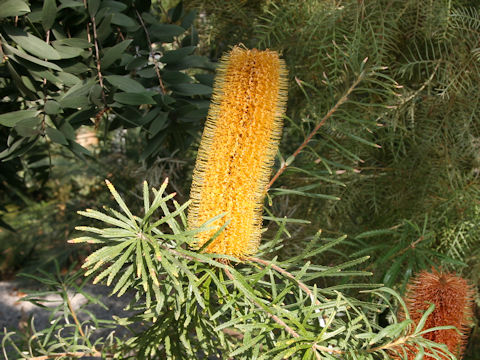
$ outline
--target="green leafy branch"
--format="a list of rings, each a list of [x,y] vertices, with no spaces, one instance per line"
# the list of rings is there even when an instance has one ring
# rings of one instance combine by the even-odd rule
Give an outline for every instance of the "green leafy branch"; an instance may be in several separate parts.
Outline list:
[[[152,320],[153,330],[168,309],[172,309],[174,319],[190,318],[186,324],[194,322],[193,317],[216,334],[220,331],[227,336],[232,331],[223,331],[232,327],[244,330],[243,345],[233,350],[232,355],[247,354],[265,341],[269,328],[276,333],[281,328],[293,341],[282,335],[275,341],[276,345],[259,358],[279,358],[299,352],[304,352],[316,357],[353,353],[367,357],[373,353],[388,353],[408,343],[413,343],[428,347],[416,332],[402,337],[398,336],[412,324],[410,320],[381,329],[369,321],[367,313],[380,311],[378,306],[347,297],[339,291],[351,289],[372,288],[374,284],[341,284],[319,289],[306,283],[322,277],[341,276],[367,276],[369,272],[345,270],[368,260],[367,256],[334,266],[313,266],[308,259],[332,248],[343,241],[345,237],[330,240],[320,239],[320,232],[313,238],[305,253],[283,261],[262,259],[251,256],[246,264],[228,256],[204,253],[190,250],[196,232],[205,230],[214,219],[195,231],[187,229],[184,211],[189,203],[180,205],[173,200],[174,194],[165,194],[168,180],[158,190],[152,189],[153,200],[146,182],[143,189],[145,214],[142,218],[133,215],[113,185],[107,181],[107,185],[123,213],[107,208],[105,213],[94,210],[80,212],[84,216],[102,221],[111,226],[103,229],[79,226],[77,230],[88,231],[91,235],[71,239],[71,243],[87,243],[103,245],[86,259],[84,266],[87,275],[97,273],[94,283],[106,279],[107,286],[114,284],[113,294],[121,295],[131,288],[135,288],[137,302],[145,298],[142,317]],[[137,337],[146,354],[152,351],[152,344],[146,340],[157,331],[151,330]],[[346,339],[363,329],[368,331],[359,334],[356,341],[348,343]],[[192,310],[192,304],[197,304],[201,312],[194,315],[184,313]],[[338,315],[345,311],[351,320],[345,322]],[[378,288],[377,293],[387,292],[399,297],[388,288]],[[158,219],[153,215],[160,208],[164,215]],[[265,316],[276,325],[258,319]],[[252,322],[256,324],[252,329],[246,325]],[[306,264],[297,270],[298,263]],[[385,339],[383,344],[371,347]],[[260,268],[251,265],[258,263]],[[189,342],[181,337],[180,341]]]

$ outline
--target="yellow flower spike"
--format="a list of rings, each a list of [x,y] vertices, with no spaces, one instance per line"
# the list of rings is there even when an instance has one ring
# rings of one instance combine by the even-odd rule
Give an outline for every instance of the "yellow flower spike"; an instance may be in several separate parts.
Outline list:
[[[214,86],[212,100],[202,138],[193,175],[191,194],[192,203],[189,210],[188,219],[189,227],[193,229],[198,228],[208,220],[222,213],[227,214],[212,224],[212,229],[201,232],[196,235],[198,248],[202,247],[226,222],[230,221],[222,233],[205,248],[204,252],[232,255],[241,259],[256,252],[261,237],[262,210],[265,193],[281,134],[282,117],[285,110],[287,94],[287,71],[284,63],[274,51],[247,50],[236,46],[227,54],[221,60]]]

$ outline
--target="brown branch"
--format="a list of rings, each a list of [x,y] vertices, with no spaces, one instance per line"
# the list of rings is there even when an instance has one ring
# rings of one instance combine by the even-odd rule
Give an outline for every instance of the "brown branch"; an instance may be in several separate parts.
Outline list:
[[[105,95],[103,77],[101,70],[101,65],[99,51],[98,39],[97,32],[96,24],[95,15],[92,15],[91,17],[93,32],[94,38],[95,54],[97,71],[99,79],[99,83],[101,87],[101,91],[102,97],[105,107],[107,107],[106,97]]]
[[[295,276],[286,270],[271,262],[261,259],[255,257],[251,257],[248,259],[266,266],[271,266],[273,269],[291,279],[298,284],[299,287],[308,295],[309,295],[313,302],[314,301],[315,301],[315,305],[319,305],[321,304],[317,298],[314,295],[307,285],[295,278]]]
[[[43,93],[43,102],[44,107],[47,101],[47,90],[46,86],[47,84],[47,80],[44,76],[42,83]],[[41,127],[43,135],[44,136],[45,135],[46,121],[46,114],[44,111],[43,115],[43,119],[41,123]],[[49,44],[50,44],[50,28],[46,33],[46,43]]]
[[[291,157],[295,158],[307,145],[318,131],[325,123],[338,109],[341,105],[347,101],[348,97],[351,93],[364,77],[365,73],[366,72],[362,72],[355,81],[350,87],[343,95],[338,101],[327,113],[315,127],[311,133],[306,137],[304,141],[294,152]],[[284,171],[285,171],[289,164],[284,161],[281,166],[267,185],[266,192]]]
[[[29,358],[29,360],[41,360],[54,359],[64,357],[75,357],[80,358],[88,356],[89,357],[102,358],[103,356],[101,352],[95,351],[91,351],[93,352],[71,352],[57,353],[49,355],[46,355]]]
[[[145,33],[147,41],[149,46],[150,52],[150,56],[151,56],[154,63],[154,66],[155,70],[159,83],[162,93],[163,94],[167,93],[166,92],[161,76],[160,72],[160,68],[158,62],[156,58],[153,50],[153,46],[147,29],[143,20],[140,14],[136,8],[135,11],[143,29]]]
[[[67,304],[72,316],[77,328],[79,331],[82,337],[86,339],[85,334],[77,317],[68,295],[67,290],[64,286],[63,289],[65,293]]]
[[[300,336],[296,331],[285,323],[282,319],[275,315],[265,311],[258,302],[254,299],[250,299],[259,309],[264,311],[274,321],[285,329],[285,331],[295,338],[299,338]],[[317,359],[322,359],[317,352],[317,350],[319,351],[338,354],[343,354],[345,351],[334,349],[319,345],[313,343],[312,347],[316,355]],[[228,278],[233,282],[234,278],[228,269],[229,268],[224,268],[225,272]]]

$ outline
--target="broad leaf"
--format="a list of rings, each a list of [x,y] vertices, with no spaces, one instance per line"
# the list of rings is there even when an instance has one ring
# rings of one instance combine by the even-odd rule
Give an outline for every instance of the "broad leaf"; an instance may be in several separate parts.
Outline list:
[[[0,1],[0,18],[19,16],[25,15],[31,11],[28,5],[22,0],[2,0],[4,1]]]
[[[109,48],[104,51],[104,54],[101,60],[101,65],[102,69],[106,69],[111,65],[117,60],[121,58],[122,55],[127,48],[133,40],[125,40]]]
[[[8,27],[6,29],[8,36],[13,40],[25,50],[33,55],[37,56],[41,59],[53,60],[57,60],[62,59],[60,55],[53,47],[48,44],[43,40],[37,37],[18,28]]]

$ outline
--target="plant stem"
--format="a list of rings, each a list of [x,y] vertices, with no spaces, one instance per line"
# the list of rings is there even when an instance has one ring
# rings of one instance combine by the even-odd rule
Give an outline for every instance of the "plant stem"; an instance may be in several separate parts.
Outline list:
[[[266,260],[260,259],[255,257],[251,257],[248,259],[266,266],[270,266],[275,270],[283,275],[284,275],[292,280],[297,283],[300,288],[311,298],[312,302],[314,301],[316,306],[321,304],[319,301],[314,295],[307,285],[300,281],[295,278],[295,276],[286,270],[271,262]]]
[[[77,317],[67,292],[67,290],[64,285],[63,288],[63,290],[65,294],[65,296],[67,303],[69,309],[71,313],[73,319],[79,332],[83,338],[85,338],[85,334]]]
[[[299,338],[300,336],[296,331],[289,326],[281,319],[277,316],[268,312],[265,312],[270,318],[285,329],[285,331],[295,338]],[[317,352],[317,350],[319,351],[331,353],[341,354],[345,353],[343,351],[334,349],[319,345],[313,343],[312,347],[316,355],[317,359],[322,359]],[[234,278],[227,267],[224,270],[228,278],[233,282]],[[259,303],[254,299],[249,298],[260,310],[264,310]]]
[[[318,131],[325,123],[338,109],[341,105],[347,101],[348,97],[355,88],[358,85],[365,75],[365,72],[363,71],[349,88],[337,102],[325,115],[321,120],[315,127],[311,133],[307,136],[303,142],[295,151],[290,158],[295,158],[307,145]],[[289,164],[285,160],[281,166],[267,185],[266,192],[284,171],[285,171]]]
[[[101,88],[102,99],[104,103],[104,106],[107,107],[107,105],[105,93],[104,89],[103,76],[101,70],[101,65],[99,53],[99,49],[97,33],[95,15],[91,16],[92,25],[94,38],[95,54],[97,70],[99,81]]]
[[[157,60],[154,53],[152,44],[148,31],[142,18],[140,14],[136,8],[135,11],[143,29],[145,33],[146,37],[149,47],[150,51],[150,55],[154,64],[155,71],[158,79],[162,94],[165,94],[166,92],[160,73],[160,68]]]
[[[45,355],[29,358],[29,360],[41,360],[54,359],[62,357],[75,357],[80,358],[88,356],[88,357],[101,358],[103,357],[102,353],[98,351],[94,351],[90,352],[71,352],[57,353],[49,355]]]

